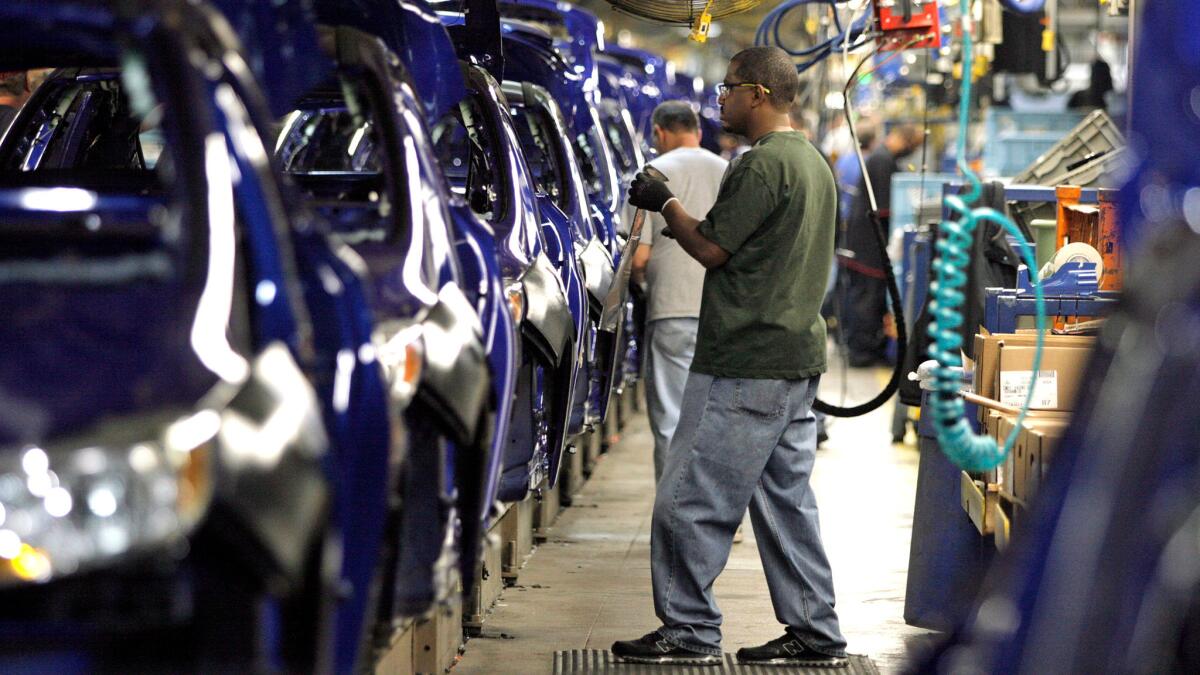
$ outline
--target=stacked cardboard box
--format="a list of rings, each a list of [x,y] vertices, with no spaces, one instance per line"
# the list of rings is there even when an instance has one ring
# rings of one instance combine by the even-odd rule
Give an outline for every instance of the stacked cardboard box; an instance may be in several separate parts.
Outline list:
[[[1002,495],[1023,504],[1035,494],[1053,454],[1055,445],[1066,429],[1095,337],[1048,335],[1045,340],[1042,360],[1030,410],[1016,436],[1015,444],[1005,463],[984,479],[997,484]],[[980,420],[983,433],[996,439],[997,443],[1004,444],[1015,428],[1017,416],[1014,411],[1024,404],[1031,378],[1036,339],[1034,333],[990,334],[983,332],[975,339],[975,393],[994,402],[994,406],[980,405]]]

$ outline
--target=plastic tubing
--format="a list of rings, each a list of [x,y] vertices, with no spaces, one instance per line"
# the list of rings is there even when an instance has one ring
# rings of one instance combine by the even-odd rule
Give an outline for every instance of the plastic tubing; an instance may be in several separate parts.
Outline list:
[[[973,56],[972,24],[968,0],[961,0],[963,37],[963,59],[957,146],[958,167],[970,182],[968,194],[947,196],[943,203],[960,218],[942,222],[937,249],[938,257],[931,263],[936,277],[931,287],[931,312],[935,320],[928,329],[932,339],[928,354],[936,361],[934,391],[931,395],[936,432],[941,449],[954,464],[965,470],[975,472],[987,471],[999,465],[1011,450],[1032,401],[1042,359],[1046,315],[1044,295],[1032,249],[1013,222],[994,209],[969,207],[981,196],[982,183],[966,161],[966,141],[969,118]],[[1001,448],[993,438],[976,435],[964,416],[964,405],[959,393],[960,379],[954,368],[963,366],[960,354],[962,339],[959,329],[963,323],[961,308],[965,299],[962,289],[966,283],[974,230],[980,221],[994,221],[1018,239],[1021,255],[1028,269],[1035,292],[1037,337],[1032,369],[1033,375],[1017,423]]]
[[[761,45],[773,43],[794,57],[814,56],[811,61],[798,65],[798,69],[802,72],[829,55],[833,48],[840,48],[846,41],[860,38],[869,26],[870,15],[866,15],[851,24],[848,30],[844,30],[836,11],[836,4],[831,0],[789,0],[769,12],[757,29],[755,43]],[[781,26],[786,15],[795,8],[815,2],[829,5],[834,11],[834,20],[838,33],[813,46],[797,50],[785,46],[781,34]],[[852,49],[862,46],[867,41],[860,40],[851,45]]]

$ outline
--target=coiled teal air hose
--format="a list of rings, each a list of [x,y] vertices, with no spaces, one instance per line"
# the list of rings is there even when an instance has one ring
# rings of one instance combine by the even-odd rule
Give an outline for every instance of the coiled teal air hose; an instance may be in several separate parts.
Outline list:
[[[966,141],[969,119],[973,57],[972,23],[968,0],[961,0],[963,39],[963,59],[957,154],[958,167],[969,181],[970,189],[966,194],[947,196],[943,203],[960,217],[942,222],[937,247],[938,256],[932,264],[936,279],[931,286],[931,311],[934,321],[928,329],[933,340],[928,353],[936,362],[932,409],[939,446],[954,464],[968,471],[978,472],[990,470],[1004,461],[1015,441],[1033,398],[1042,359],[1046,313],[1044,296],[1033,251],[1016,224],[995,209],[970,207],[981,195],[982,183],[966,161]],[[963,322],[961,308],[965,299],[962,289],[966,283],[974,230],[980,221],[994,221],[1017,238],[1022,258],[1028,268],[1036,299],[1036,345],[1031,383],[1016,424],[1001,449],[993,438],[976,435],[964,416],[964,405],[960,395],[960,376],[954,368],[961,368],[962,339],[959,329]]]

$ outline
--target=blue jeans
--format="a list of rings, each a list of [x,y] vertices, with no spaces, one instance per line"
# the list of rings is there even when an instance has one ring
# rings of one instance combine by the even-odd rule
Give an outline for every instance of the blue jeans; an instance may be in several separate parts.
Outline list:
[[[661,478],[666,456],[678,422],[683,394],[694,354],[699,320],[695,318],[669,318],[653,320],[647,323],[646,333],[648,348],[646,359],[646,393],[648,417],[654,440],[654,466],[656,483]]]
[[[711,587],[727,562],[735,532],[748,506],[776,617],[809,649],[832,656],[843,656],[846,644],[835,613],[832,574],[820,537],[817,505],[809,481],[815,457],[816,425],[811,409],[819,377],[802,380],[722,379],[693,372],[687,380],[678,426],[656,494],[651,537],[652,577],[656,612],[663,625],[658,631],[672,644],[703,653],[720,655],[722,616],[713,599]]]

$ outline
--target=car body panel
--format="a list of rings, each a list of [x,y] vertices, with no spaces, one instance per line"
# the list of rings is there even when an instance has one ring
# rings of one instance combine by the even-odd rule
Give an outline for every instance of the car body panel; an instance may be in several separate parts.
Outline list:
[[[615,273],[614,261],[610,251],[596,236],[584,241],[576,241],[575,247],[588,291],[589,311],[592,320],[588,360],[591,365],[588,389],[589,404],[583,412],[583,424],[594,424],[606,416],[612,390],[617,384],[613,377],[622,370],[615,365],[623,360],[625,337],[625,321],[619,322],[617,341],[599,340],[595,334]],[[552,93],[538,85],[526,82],[509,86],[515,97],[520,90],[522,105],[535,105],[543,111],[552,129],[551,133],[560,140],[554,144],[562,166],[567,167],[571,185],[569,206],[595,208],[588,200],[580,184],[582,179],[573,147],[560,141],[570,137],[569,127]],[[514,58],[523,55],[521,51],[513,49]],[[620,304],[624,306],[625,289]]]
[[[472,86],[498,143],[510,149],[493,153],[501,163],[506,185],[499,186],[507,202],[495,221],[486,225],[477,219],[461,197],[449,192],[452,209],[464,223],[471,220],[494,233],[494,255],[507,291],[523,294],[525,308],[543,308],[533,312],[526,311],[520,327],[530,354],[557,352],[559,363],[542,363],[535,368],[550,368],[549,376],[537,380],[553,384],[560,391],[568,391],[578,372],[578,359],[567,357],[579,351],[579,330],[564,331],[575,323],[566,294],[573,292],[569,277],[554,284],[537,271],[526,280],[530,270],[540,266],[544,271],[547,256],[539,205],[523,176],[527,171],[520,155],[512,150],[515,141],[499,89],[478,67],[466,66],[462,70],[475,82]],[[412,31],[422,31],[426,53],[404,56],[415,60],[408,64],[418,92],[436,91],[442,100],[459,103],[469,100],[463,77],[435,78],[423,71],[422,65],[432,59],[443,61],[456,52],[443,27],[406,19]],[[503,489],[497,493],[503,499],[522,499],[538,475],[545,475],[546,455],[560,453],[566,442],[565,421],[556,425],[561,429],[537,448],[509,445],[518,456],[505,459],[505,485],[511,485],[509,474],[530,472],[518,490]],[[532,418],[542,415],[541,411],[524,408],[513,413],[512,418]],[[450,107],[438,117],[427,111],[430,125],[438,124],[451,113]],[[422,3],[404,3],[402,7],[417,6],[427,9]],[[565,413],[553,412],[550,417],[566,417]],[[563,342],[564,332],[572,338],[570,343]],[[542,397],[538,395],[525,397],[528,402]],[[550,404],[556,408],[562,404],[551,399]],[[512,440],[497,436],[496,441]],[[546,291],[551,295],[536,297]]]
[[[488,103],[483,108],[507,164],[503,173],[511,200],[506,213],[496,230],[511,233],[504,239],[506,246],[501,257],[505,278],[521,278],[535,268],[547,269],[544,238],[539,221],[539,207],[536,196],[528,187],[528,167],[523,165],[518,142],[500,85],[489,75],[485,75],[468,66],[468,78],[480,98]],[[539,283],[524,286],[525,294],[542,294],[543,297],[527,297],[528,306],[537,305],[543,308],[533,315],[526,314],[529,329],[534,330],[557,354],[555,362],[571,347],[564,342],[568,335],[567,327],[572,323],[564,289],[561,284],[551,284],[549,278],[542,276]]]
[[[644,154],[651,155],[650,141],[652,137],[652,114],[655,107],[668,98],[662,84],[664,78],[657,77],[661,68],[665,68],[661,58],[647,52],[607,43],[596,60],[601,72],[617,80],[625,94],[631,115],[642,140]]]
[[[320,354],[312,324],[311,290],[298,277],[307,223],[291,220],[258,133],[265,105],[222,17],[204,5],[165,2],[123,3],[118,13],[90,2],[12,2],[0,7],[0,17],[21,36],[0,47],[0,60],[9,68],[72,64],[110,67],[124,58],[125,74],[119,82],[102,72],[86,73],[88,87],[108,79],[110,104],[126,100],[120,89],[141,81],[137,73],[153,74],[138,92],[188,111],[188,115],[166,114],[162,127],[172,165],[165,209],[144,191],[122,197],[149,204],[148,221],[165,234],[180,229],[199,244],[189,250],[188,265],[206,279],[194,304],[196,315],[185,336],[180,309],[145,294],[166,291],[171,283],[123,273],[120,265],[90,276],[77,264],[71,276],[40,277],[45,293],[36,316],[7,326],[18,331],[41,324],[41,358],[58,358],[55,339],[67,338],[71,347],[60,352],[90,361],[77,366],[84,375],[58,379],[58,383],[108,381],[106,393],[93,386],[72,387],[73,396],[97,396],[89,414],[83,401],[64,397],[66,414],[44,414],[42,429],[25,428],[15,439],[52,445],[64,434],[85,432],[89,422],[183,404],[203,387],[193,360],[235,388],[208,401],[240,424],[240,436],[221,436],[213,470],[215,499],[187,559],[165,550],[158,553],[167,570],[193,565],[222,541],[227,564],[239,564],[280,593],[301,587],[312,543],[324,536],[329,498],[325,466],[332,461],[325,438],[334,425],[321,423],[315,362]],[[122,160],[122,147],[91,143],[78,161],[61,152],[47,173],[36,164],[57,155],[27,152],[46,140],[40,137],[22,151],[24,170],[8,171],[3,180],[29,179],[58,194],[94,195],[71,209],[61,202],[38,207],[27,190],[21,199],[22,217],[46,217],[50,211],[70,223],[90,224],[75,241],[55,238],[55,246],[83,246],[99,262],[116,250],[140,246],[138,233],[102,207],[121,172],[105,162]],[[97,116],[74,118],[80,125],[93,123],[112,142],[129,143],[140,130],[124,125],[128,111],[112,107],[96,112],[114,116],[115,126]],[[21,608],[40,601],[60,608],[57,591],[88,592],[68,576],[22,597]],[[69,650],[98,646],[90,637],[108,629],[85,613],[75,615],[79,629]],[[37,122],[38,102],[23,111],[4,144],[21,142],[19,130]],[[113,564],[98,572],[115,583],[130,568]],[[134,612],[124,619],[162,629],[162,622]],[[79,311],[70,319],[44,324],[50,311]],[[365,382],[379,369],[366,364],[351,370]],[[72,103],[81,112],[103,97],[81,96]],[[33,612],[23,614],[21,633],[27,634],[39,617]],[[98,343],[80,334],[105,337],[108,357],[94,352]],[[168,596],[174,600],[192,581],[184,574]],[[101,176],[90,187],[71,182],[90,172]],[[122,329],[104,328],[108,314],[124,318]],[[145,385],[151,376],[175,387],[171,392]],[[241,326],[227,332],[225,322],[244,315]],[[62,300],[74,285],[79,290],[70,304]],[[242,445],[238,439],[260,439],[268,444]],[[136,285],[126,295],[117,290],[123,283]],[[69,172],[76,166],[94,167],[77,175]],[[152,306],[162,311],[157,318],[144,313]]]
[[[450,232],[453,221],[442,200],[429,198],[442,187],[416,95],[399,61],[378,36],[341,23],[341,8],[321,5],[320,17],[337,42],[342,91],[355,90],[358,104],[369,109],[374,130],[357,146],[372,155],[360,158],[369,169],[374,161],[387,168],[333,176],[323,171],[295,173],[333,223],[332,235],[369,285],[368,304],[373,330],[373,346],[381,361],[397,365],[388,375],[394,386],[401,385],[407,366],[404,343],[419,343],[420,376],[412,402],[391,400],[394,419],[406,422],[411,438],[403,483],[386,482],[389,493],[402,496],[403,511],[389,546],[399,550],[393,573],[363,567],[359,574],[384,574],[392,581],[380,606],[383,612],[417,616],[457,594],[457,579],[472,579],[482,517],[481,502],[490,504],[488,477],[499,473],[490,444],[493,420],[505,420],[503,409],[493,414],[489,401],[505,400],[492,391],[492,370],[478,307],[477,261],[461,261]],[[320,116],[350,116],[344,94],[325,92],[304,98],[285,125],[278,149],[287,167],[301,155],[300,129]],[[339,668],[353,668],[350,656],[363,639],[348,626],[338,636]],[[499,347],[493,350],[504,375],[510,355],[509,328],[501,316]],[[393,205],[381,213],[371,201],[354,201],[373,186]],[[476,301],[469,299],[459,284],[475,285]],[[394,179],[395,186],[371,183]],[[379,619],[390,626],[389,615]],[[484,288],[494,298],[496,289]]]

